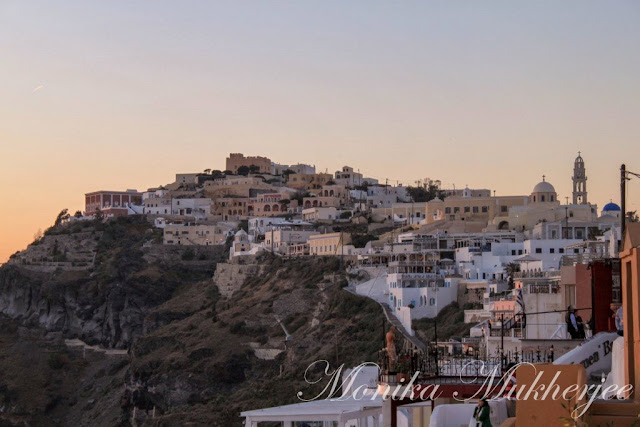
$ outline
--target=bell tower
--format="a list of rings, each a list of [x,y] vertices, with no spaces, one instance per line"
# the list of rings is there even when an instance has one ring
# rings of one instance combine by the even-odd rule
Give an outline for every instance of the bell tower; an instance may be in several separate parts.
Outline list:
[[[588,204],[587,197],[586,180],[587,182],[586,172],[584,164],[584,161],[579,152],[578,156],[575,160],[574,165],[574,171],[572,179],[573,183],[573,204]]]

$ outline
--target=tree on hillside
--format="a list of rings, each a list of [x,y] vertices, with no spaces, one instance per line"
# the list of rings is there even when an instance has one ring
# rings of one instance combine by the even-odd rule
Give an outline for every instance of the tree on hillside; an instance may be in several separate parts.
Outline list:
[[[204,170],[203,173],[205,174],[209,174],[211,173],[211,169],[208,168]]]
[[[240,175],[247,176],[250,172],[250,168],[246,166],[239,166],[237,170],[237,174]]]
[[[54,227],[58,226],[70,219],[70,216],[67,209],[66,208],[61,211],[60,212],[57,216],[54,223]]]
[[[249,172],[252,173],[259,173],[260,171],[260,167],[252,164],[252,165],[249,166]]]
[[[288,181],[289,177],[289,175],[294,174],[296,172],[290,169],[287,169],[283,171],[281,175],[285,178],[286,181]]]
[[[98,207],[94,215],[94,219],[99,222],[102,222],[104,219],[104,214],[100,208]]]
[[[440,187],[430,183],[425,186],[407,186],[407,192],[414,202],[427,202],[437,197],[443,200],[445,197],[445,193],[438,188]]]
[[[639,215],[638,217],[637,211],[631,211],[627,212],[627,218],[626,218],[628,222],[639,222],[640,220]]]
[[[82,218],[83,215],[81,211],[79,210],[78,210],[74,213],[74,217],[77,218]]]
[[[291,200],[289,199],[280,199],[279,202],[281,210],[281,211],[286,212],[288,209],[288,207],[291,202]]]
[[[514,274],[520,271],[520,264],[515,262],[509,262],[504,268],[505,273],[507,274],[509,278],[508,280],[509,288],[513,290],[514,284]]]
[[[297,200],[299,205],[302,205],[303,203],[303,198],[311,196],[309,195],[311,194],[304,190],[298,190],[294,195],[290,196],[290,199],[293,200]]]

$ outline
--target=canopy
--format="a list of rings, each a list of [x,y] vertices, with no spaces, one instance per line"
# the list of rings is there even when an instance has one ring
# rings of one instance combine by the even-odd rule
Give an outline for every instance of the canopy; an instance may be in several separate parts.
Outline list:
[[[377,395],[372,400],[371,396],[360,396],[358,400],[352,397],[344,398],[327,399],[255,410],[242,412],[240,416],[245,418],[245,426],[253,427],[259,422],[282,422],[285,426],[291,425],[295,422],[307,422],[318,421],[337,422],[339,426],[344,426],[348,420],[356,420],[371,417],[378,421],[382,413],[382,397]]]

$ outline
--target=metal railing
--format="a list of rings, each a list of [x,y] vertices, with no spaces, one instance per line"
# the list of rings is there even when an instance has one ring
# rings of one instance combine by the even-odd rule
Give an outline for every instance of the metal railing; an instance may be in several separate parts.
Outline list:
[[[550,363],[554,361],[555,357],[553,346],[544,350],[540,349],[524,351],[509,351],[502,354],[498,349],[495,354],[481,357],[479,350],[453,355],[447,354],[441,347],[437,351],[433,343],[424,351],[415,350],[400,352],[395,366],[391,367],[386,349],[379,350],[379,363],[380,369],[379,382],[391,385],[406,384],[414,374],[418,372],[416,383],[444,384],[468,383],[482,383],[485,377],[496,374],[500,375],[510,364],[527,363]]]

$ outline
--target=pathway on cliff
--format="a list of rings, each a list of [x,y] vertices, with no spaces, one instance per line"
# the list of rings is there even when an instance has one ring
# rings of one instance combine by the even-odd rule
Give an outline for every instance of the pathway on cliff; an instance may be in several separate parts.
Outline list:
[[[96,352],[102,353],[109,356],[125,356],[128,354],[128,350],[116,349],[110,349],[104,348],[100,346],[92,346],[79,339],[65,339],[65,345],[70,348],[82,348],[85,353],[88,350]]]
[[[396,330],[400,332],[404,337],[416,347],[421,350],[425,350],[427,346],[424,342],[414,335],[411,335],[405,328],[399,320],[395,317],[391,311],[390,307],[385,303],[381,303],[372,298],[370,298],[378,303],[382,308],[386,318],[389,323],[395,326]],[[343,289],[355,295],[362,297],[363,295],[358,294],[353,286],[348,286]]]

